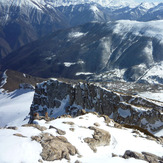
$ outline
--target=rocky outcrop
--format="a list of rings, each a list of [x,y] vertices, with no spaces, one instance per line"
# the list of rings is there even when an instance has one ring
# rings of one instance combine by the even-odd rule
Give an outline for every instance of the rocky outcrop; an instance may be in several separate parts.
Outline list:
[[[151,132],[157,131],[163,128],[163,117],[162,115],[163,107],[160,106],[152,102],[142,98],[138,96],[133,96],[122,94],[115,92],[111,91],[91,83],[73,82],[69,82],[59,81],[55,79],[54,80],[50,80],[37,85],[35,91],[33,102],[31,106],[30,114],[31,116],[31,121],[35,112],[39,113],[39,115],[45,115],[45,112],[48,112],[49,117],[57,117],[62,115],[67,114],[74,116],[81,114],[81,110],[84,109],[88,112],[92,112],[94,111],[100,114],[104,114],[115,120],[117,122],[121,124],[128,124],[141,127],[142,128],[147,129]]]
[[[150,153],[146,152],[144,152],[140,153],[128,150],[127,150],[122,157],[126,159],[131,158],[139,159],[140,160],[144,160],[150,163],[162,163],[163,162],[163,158],[160,157]]]
[[[76,148],[71,144],[70,144],[66,138],[62,136],[58,136],[56,137],[48,133],[44,133],[38,136],[33,136],[32,139],[38,142],[42,145],[43,149],[41,155],[43,160],[48,161],[60,160],[64,158],[68,160],[70,160],[70,156],[68,155],[73,155],[78,154],[78,152]]]
[[[89,129],[94,130],[93,138],[85,138],[84,140],[87,144],[88,142],[89,147],[95,152],[97,151],[96,147],[103,146],[108,146],[110,144],[110,140],[111,136],[109,132],[105,131],[105,130],[94,127],[89,127]]]

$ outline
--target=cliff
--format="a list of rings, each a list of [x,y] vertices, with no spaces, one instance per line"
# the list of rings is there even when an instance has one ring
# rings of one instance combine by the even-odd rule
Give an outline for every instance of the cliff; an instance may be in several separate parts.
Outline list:
[[[76,116],[82,114],[82,108],[88,112],[96,112],[100,114],[104,114],[107,115],[115,121],[121,124],[127,124],[133,126],[138,126],[149,131],[153,133],[163,128],[163,108],[160,103],[155,102],[150,100],[144,99],[138,96],[133,96],[119,93],[108,90],[104,88],[91,83],[74,82],[70,82],[60,81],[56,79],[51,79],[40,84],[37,84],[33,101],[30,111],[30,122],[32,122],[34,113],[39,113],[39,115],[44,116],[47,111],[48,115],[55,118],[62,115],[67,114],[72,116]]]

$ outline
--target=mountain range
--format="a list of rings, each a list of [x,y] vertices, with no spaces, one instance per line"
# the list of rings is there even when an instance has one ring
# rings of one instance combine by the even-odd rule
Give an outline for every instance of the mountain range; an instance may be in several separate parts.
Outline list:
[[[124,81],[163,83],[162,71],[163,51],[163,28],[162,30],[163,20],[158,21],[142,22],[123,20],[120,21],[104,23],[94,22],[64,30],[58,31],[37,41],[31,43],[10,54],[2,60],[2,70],[8,69],[12,69],[23,72],[28,73],[32,75],[44,77],[53,77],[51,76],[77,79],[81,78],[90,80],[101,81],[119,80]],[[157,69],[158,74],[154,74]]]
[[[0,12],[1,10],[0,19],[0,54],[0,58],[3,58],[11,52],[28,43],[59,29],[65,29],[74,26],[79,25],[93,21],[104,22],[124,19],[144,21],[153,20],[159,20],[163,18],[163,12],[162,8],[163,4],[145,3],[139,4],[131,3],[127,3],[127,1],[79,1],[60,1],[38,0],[33,1],[29,0],[16,0],[10,1],[0,0]]]

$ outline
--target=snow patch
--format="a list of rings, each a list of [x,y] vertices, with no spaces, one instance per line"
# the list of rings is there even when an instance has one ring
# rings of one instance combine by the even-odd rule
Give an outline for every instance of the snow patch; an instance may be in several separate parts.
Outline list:
[[[88,72],[78,72],[74,75],[78,76],[81,75],[92,75],[94,73]]]
[[[6,75],[7,69],[3,74],[1,83],[0,88],[2,88],[7,82],[7,73]]]
[[[140,36],[153,37],[161,41],[162,44],[163,42],[163,20],[159,20],[146,22],[142,22],[126,20],[119,20],[118,22],[117,20],[117,24],[113,27],[113,32],[117,34],[119,34],[123,36],[127,33],[131,33],[137,36]]]
[[[90,7],[90,11],[91,10],[95,13],[99,12],[99,8],[98,10],[97,6],[94,5]]]
[[[72,38],[77,38],[85,36],[87,33],[77,32],[73,32],[69,33],[69,36],[67,37]]]
[[[65,67],[69,67],[76,64],[77,63],[65,62],[64,63]]]

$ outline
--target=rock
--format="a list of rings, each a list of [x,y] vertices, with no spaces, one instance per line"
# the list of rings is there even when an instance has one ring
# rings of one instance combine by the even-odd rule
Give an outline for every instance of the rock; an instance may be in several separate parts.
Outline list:
[[[70,155],[73,155],[78,154],[78,150],[71,144],[70,144],[66,138],[62,136],[58,136],[56,137],[48,133],[47,133],[40,134],[42,135],[32,137],[32,140],[34,140],[38,142],[42,145],[43,149],[41,155],[42,159],[45,161],[49,161],[60,160],[64,158],[68,160],[70,160]]]
[[[97,127],[99,127],[101,125],[97,122],[96,122],[93,124]]]
[[[126,151],[125,151],[124,155],[122,157],[126,159],[131,158],[139,159],[142,160],[146,161],[150,163],[163,163],[163,158],[160,157],[150,153],[146,152],[144,152],[140,153],[128,150]]]
[[[43,162],[40,158],[38,161],[39,163],[43,163]]]
[[[113,153],[112,152],[112,157],[118,157],[118,155],[117,155]]]
[[[78,160],[76,160],[75,163],[83,163]]]
[[[89,129],[94,130],[93,138],[86,138],[85,137],[84,142],[88,143],[89,147],[95,152],[97,151],[96,147],[103,146],[108,146],[110,144],[110,140],[111,136],[109,132],[105,131],[105,130],[94,127],[89,127]]]
[[[128,158],[132,158],[144,160],[144,156],[141,154],[140,153],[128,150],[126,151],[125,152],[123,156],[123,158],[128,159]]]
[[[11,126],[7,127],[7,129],[17,130],[18,128],[15,126]]]
[[[57,133],[60,135],[65,135],[66,133],[66,132],[62,130],[50,125],[49,128],[50,129],[56,129]]]
[[[73,128],[69,128],[70,131],[74,132],[76,130]]]
[[[39,120],[40,119],[39,115],[40,114],[36,112],[36,113],[33,114],[33,118],[34,120],[38,119]]]
[[[44,126],[41,126],[37,124],[24,124],[26,125],[22,125],[22,127],[32,127],[36,128],[41,131],[44,131],[48,129]]]
[[[146,161],[150,162],[151,163],[163,163],[163,158],[160,157],[150,153],[146,152],[142,152],[142,153],[144,156]]]
[[[12,135],[20,137],[24,138],[28,138],[27,137],[22,135],[23,134],[17,133]]]
[[[104,88],[103,88],[91,83],[86,83],[69,81],[69,82],[54,80],[50,79],[50,80],[44,82],[37,85],[35,91],[34,99],[30,109],[31,120],[32,122],[32,117],[33,113],[38,112],[42,117],[49,108],[51,112],[49,116],[53,117],[56,110],[56,103],[55,101],[59,101],[61,102],[66,100],[67,102],[64,109],[68,114],[73,116],[82,115],[86,113],[86,109],[91,112],[94,111],[102,115],[106,115],[108,116],[103,116],[108,126],[111,121],[109,117],[112,117],[115,122],[122,124],[129,124],[134,126],[138,126],[147,130],[154,132],[158,131],[163,129],[163,117],[162,115],[163,107],[151,101],[142,98],[138,96],[134,96],[121,93],[113,92]],[[44,106],[46,108],[44,110],[40,109],[40,106]],[[158,121],[160,125],[155,125]],[[115,126],[119,128],[122,126]],[[145,110],[142,112],[142,108]],[[136,111],[134,108],[137,107]],[[66,117],[66,115],[63,116]]]
[[[74,122],[62,122],[65,124],[74,125]]]

